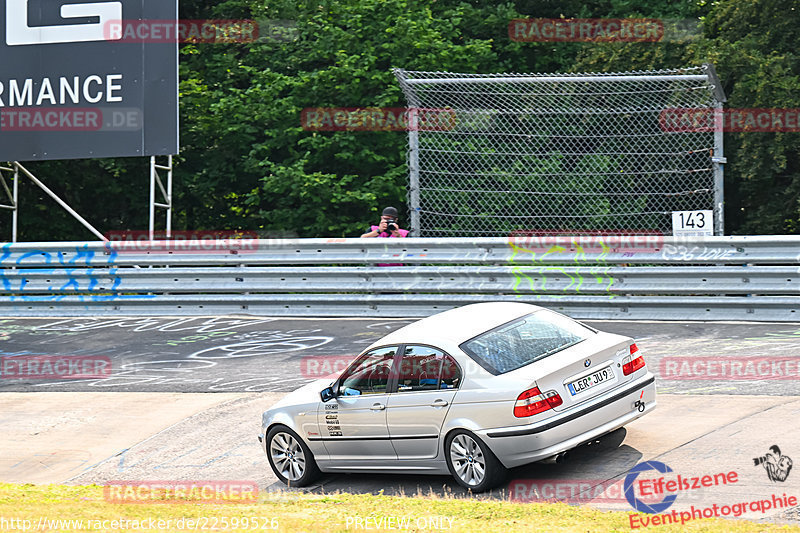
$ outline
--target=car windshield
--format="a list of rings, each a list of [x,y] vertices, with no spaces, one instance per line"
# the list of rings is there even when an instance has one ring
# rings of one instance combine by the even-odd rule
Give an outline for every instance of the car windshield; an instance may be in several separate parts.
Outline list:
[[[461,344],[461,348],[480,365],[495,376],[520,368],[578,343],[595,333],[591,329],[565,316],[546,310],[541,310],[488,331]]]

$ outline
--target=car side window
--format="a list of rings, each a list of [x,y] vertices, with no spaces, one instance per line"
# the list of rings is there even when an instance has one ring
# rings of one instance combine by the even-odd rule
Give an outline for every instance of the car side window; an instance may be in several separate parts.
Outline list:
[[[363,355],[346,370],[340,382],[338,394],[344,396],[353,396],[371,394],[383,394],[387,392],[388,384],[394,357],[399,347],[391,347],[375,349]]]
[[[429,346],[413,345],[407,345],[400,362],[397,392],[428,391],[457,388],[461,376],[457,366],[451,357],[440,350]]]
[[[439,387],[441,389],[457,389],[461,383],[462,377],[460,369],[454,359],[450,355],[446,355],[443,361]]]

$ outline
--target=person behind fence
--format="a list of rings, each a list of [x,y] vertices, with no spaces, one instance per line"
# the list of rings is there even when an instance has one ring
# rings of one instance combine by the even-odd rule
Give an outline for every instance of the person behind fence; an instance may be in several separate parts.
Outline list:
[[[369,231],[361,235],[361,238],[373,238],[377,237],[384,238],[404,238],[408,236],[409,231],[399,227],[399,215],[397,209],[391,206],[385,208],[382,213],[380,221],[378,225],[372,225]]]

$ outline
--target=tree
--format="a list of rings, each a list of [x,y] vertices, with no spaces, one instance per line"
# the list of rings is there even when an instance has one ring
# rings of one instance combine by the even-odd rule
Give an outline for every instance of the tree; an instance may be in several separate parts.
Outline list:
[[[200,163],[187,178],[206,201],[201,214],[195,213],[186,223],[197,225],[222,220],[241,227],[283,233],[291,230],[304,237],[327,235],[359,235],[375,217],[380,206],[392,204],[402,208],[405,200],[407,136],[401,131],[347,131],[325,132],[303,130],[299,116],[304,108],[331,107],[405,107],[405,102],[391,70],[393,66],[411,69],[493,70],[497,59],[488,40],[463,38],[456,15],[444,21],[435,19],[427,4],[397,0],[345,1],[339,2],[276,2],[253,7],[252,16],[257,19],[290,20],[297,26],[292,40],[265,39],[234,51],[184,48],[185,66],[192,76],[183,83],[183,109],[203,110],[190,131],[183,134],[187,147],[181,155],[190,167]]]
[[[620,70],[674,68],[711,62],[715,65],[728,99],[725,108],[796,108],[800,97],[800,58],[796,51],[796,43],[800,37],[800,8],[793,0],[723,0],[712,5],[698,4],[703,24],[700,38],[679,42],[659,43],[610,43],[584,49],[574,69],[609,71]],[[725,206],[726,234],[775,234],[800,232],[800,158],[796,133],[727,132],[724,136],[725,153],[728,163],[725,168]]]

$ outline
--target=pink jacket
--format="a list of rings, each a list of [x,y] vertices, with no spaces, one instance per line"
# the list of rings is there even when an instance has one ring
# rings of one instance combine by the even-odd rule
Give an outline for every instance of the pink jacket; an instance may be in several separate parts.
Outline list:
[[[409,231],[404,229],[398,228],[398,232],[401,238],[407,237]],[[397,238],[390,233],[379,233],[378,238]],[[391,264],[381,263],[376,266],[405,266],[401,263],[395,263]],[[371,231],[379,231],[379,226],[371,225]]]
[[[403,238],[407,237],[409,231],[404,229],[398,228],[398,233],[400,233],[400,237]],[[390,233],[379,233],[378,238],[397,238]],[[379,226],[373,225],[371,227],[371,231],[379,231]]]

